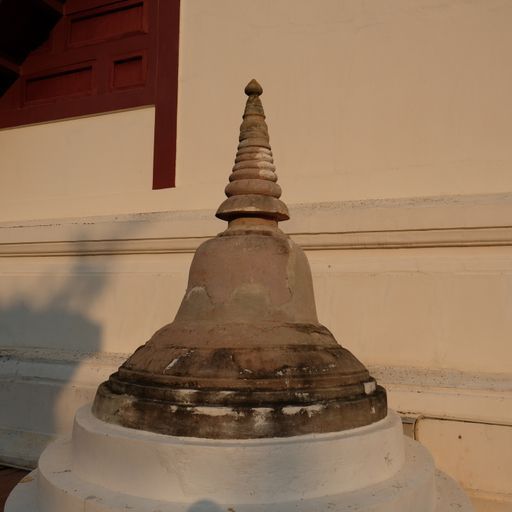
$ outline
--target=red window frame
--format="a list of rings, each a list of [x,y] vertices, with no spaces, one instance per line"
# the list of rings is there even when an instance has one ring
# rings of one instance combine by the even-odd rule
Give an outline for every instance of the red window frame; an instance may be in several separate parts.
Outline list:
[[[153,189],[175,187],[176,135],[179,47],[179,24],[180,0],[68,0],[64,5],[64,14],[53,29],[49,38],[41,47],[31,53],[20,67],[20,76],[0,99],[0,128],[5,128],[146,106],[155,105]]]

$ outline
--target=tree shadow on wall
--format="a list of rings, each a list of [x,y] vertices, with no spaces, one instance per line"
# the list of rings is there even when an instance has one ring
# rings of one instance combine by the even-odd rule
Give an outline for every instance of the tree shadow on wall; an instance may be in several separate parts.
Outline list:
[[[69,350],[85,352],[94,352],[99,349],[100,327],[80,310],[87,311],[104,286],[103,277],[96,275],[88,275],[89,265],[80,262],[69,270],[69,277],[47,275],[39,278],[37,283],[29,289],[17,292],[17,296],[2,300],[0,307],[0,342],[3,347],[10,346],[18,348],[27,347],[51,347],[56,350]]]
[[[33,467],[46,444],[55,436],[71,429],[70,419],[74,413],[72,403],[91,400],[83,390],[70,385],[84,360],[101,349],[102,328],[91,316],[91,308],[107,284],[102,263],[94,256],[76,256],[72,258],[42,258],[35,263],[20,258],[16,260],[16,272],[2,271],[3,291],[0,295],[0,412],[0,461],[20,466]],[[80,254],[82,248],[79,243],[76,251]]]

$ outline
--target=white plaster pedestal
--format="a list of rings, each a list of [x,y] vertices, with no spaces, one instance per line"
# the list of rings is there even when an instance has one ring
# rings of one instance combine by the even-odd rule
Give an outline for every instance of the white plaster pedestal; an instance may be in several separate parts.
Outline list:
[[[61,439],[49,446],[41,456],[38,469],[18,484],[7,501],[6,512],[221,512],[399,512],[403,511],[426,512],[473,511],[468,499],[454,481],[436,471],[429,453],[418,443],[404,437],[399,417],[391,410],[385,419],[372,425],[338,433],[305,435],[296,437],[248,440],[215,440],[167,436],[111,425],[98,420],[90,413],[90,406],[78,410],[71,439]]]

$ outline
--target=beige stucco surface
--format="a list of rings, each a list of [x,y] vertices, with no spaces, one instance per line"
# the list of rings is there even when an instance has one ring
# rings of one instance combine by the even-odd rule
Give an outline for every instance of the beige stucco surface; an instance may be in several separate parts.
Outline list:
[[[512,248],[504,247],[494,250],[476,248],[461,250],[456,248],[392,250],[315,251],[307,252],[312,268],[320,321],[331,329],[337,338],[368,364],[388,366],[411,366],[423,368],[449,368],[463,371],[505,373],[510,371],[510,334],[512,330],[509,300],[512,275]],[[157,328],[172,320],[184,293],[191,254],[147,254],[141,255],[75,257],[65,258],[30,257],[1,259],[0,296],[2,327],[2,346],[25,347],[40,346],[72,351],[130,353],[148,339]]]
[[[436,454],[436,464],[445,471],[460,474],[466,483],[468,488],[475,494],[481,489],[500,494],[509,494],[510,478],[512,471],[512,426],[492,425],[484,423],[475,423],[460,421],[441,421],[437,419],[424,418],[417,422],[416,429],[417,437],[428,448],[433,447]],[[446,447],[442,452],[435,449],[440,445]],[[508,495],[508,506],[512,508],[512,501]],[[489,471],[481,471],[482,464]]]
[[[154,117],[154,107],[16,128],[0,130],[0,203],[0,217],[4,220],[37,219],[53,217],[85,216],[100,212],[137,211],[145,202],[150,203],[152,179]]]
[[[339,1],[265,0],[254,4],[246,0],[188,0],[182,3],[180,46],[177,189],[151,192],[153,125],[152,108],[0,131],[0,216],[5,220],[177,209],[213,208],[218,205],[226,176],[232,165],[243,102],[242,88],[252,76],[261,81],[278,172],[288,203],[375,198],[504,192],[511,190],[512,178],[509,169],[512,162],[512,102],[508,101],[512,84],[512,35],[509,29],[512,16],[512,4],[496,0],[439,2],[435,0]]]

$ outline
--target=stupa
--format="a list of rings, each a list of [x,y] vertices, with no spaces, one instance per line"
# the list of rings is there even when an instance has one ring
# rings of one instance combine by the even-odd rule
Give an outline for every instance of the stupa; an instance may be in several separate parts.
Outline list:
[[[227,197],[215,215],[228,222],[227,229],[198,248],[191,266],[187,290],[174,321],[160,329],[99,387],[93,404],[77,411],[72,435],[50,445],[41,456],[38,469],[15,488],[7,504],[6,512],[118,512],[132,510],[139,512],[399,512],[403,511],[426,512],[471,511],[470,502],[455,482],[435,469],[431,456],[420,444],[403,436],[399,415],[387,408],[386,393],[357,358],[339,344],[317,318],[311,274],[304,251],[279,229],[278,223],[289,218],[288,208],[281,200],[261,99],[262,87],[253,79],[245,89],[247,99],[235,162],[225,193]]]

